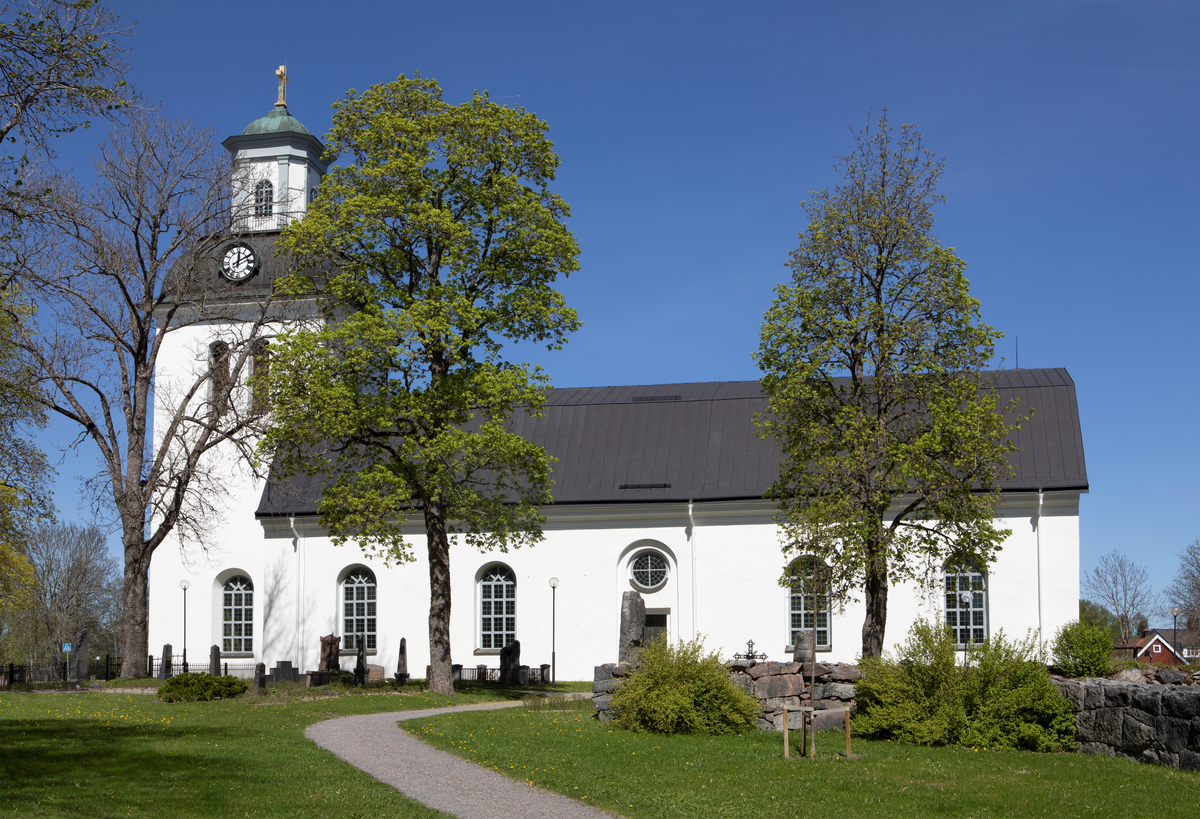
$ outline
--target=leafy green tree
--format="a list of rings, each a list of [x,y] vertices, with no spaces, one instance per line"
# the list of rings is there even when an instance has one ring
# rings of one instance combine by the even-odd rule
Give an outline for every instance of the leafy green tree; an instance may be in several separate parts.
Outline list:
[[[1079,599],[1079,622],[1086,625],[1102,628],[1106,630],[1114,643],[1120,639],[1120,631],[1117,617],[1104,606],[1087,599]]]
[[[0,542],[20,553],[33,525],[52,516],[53,508],[49,484],[50,469],[44,454],[30,438],[29,431],[47,424],[47,414],[39,402],[40,393],[30,386],[36,382],[34,370],[20,352],[15,342],[20,328],[28,324],[31,310],[14,285],[0,290]]]
[[[0,212],[19,223],[30,203],[43,193],[38,187],[24,185],[31,163],[54,156],[54,141],[60,136],[88,126],[92,118],[108,118],[128,105],[133,96],[123,77],[127,70],[122,39],[131,33],[107,4],[93,0],[34,0],[26,3],[0,4],[0,140],[14,151],[0,156]]]
[[[869,124],[856,135],[853,153],[839,159],[840,185],[817,193],[804,205],[810,221],[788,263],[792,281],[777,285],[774,303],[764,318],[757,360],[770,410],[759,419],[761,435],[776,437],[783,451],[780,474],[769,495],[777,501],[787,563],[794,555],[813,554],[830,563],[832,596],[841,600],[861,588],[867,614],[862,631],[862,656],[878,657],[883,647],[889,583],[915,579],[929,583],[945,563],[985,565],[1010,532],[997,528],[992,517],[1000,480],[1008,474],[1009,428],[981,370],[991,361],[997,332],[980,320],[979,302],[970,296],[964,263],[934,237],[932,206],[943,199],[935,191],[945,163],[928,152],[914,126],[904,125],[895,136],[884,112],[873,131]]]
[[[402,77],[339,100],[326,146],[346,161],[327,176],[305,219],[291,226],[281,241],[300,270],[323,270],[322,279],[297,275],[283,285],[289,294],[302,295],[315,286],[325,323],[318,329],[285,333],[272,346],[270,385],[274,426],[262,443],[280,475],[301,472],[327,476],[318,514],[336,543],[353,540],[395,563],[415,559],[401,526],[413,515],[424,521],[430,580],[429,637],[433,691],[452,694],[450,648],[450,542],[457,535],[476,548],[504,550],[541,540],[539,505],[550,502],[550,462],[543,449],[508,431],[508,419],[517,412],[539,412],[548,381],[539,368],[511,362],[503,355],[505,341],[534,341],[557,349],[580,323],[553,284],[578,268],[578,246],[565,225],[569,206],[549,189],[559,161],[536,115],[494,104],[482,93],[457,106],[444,102],[435,80]]]

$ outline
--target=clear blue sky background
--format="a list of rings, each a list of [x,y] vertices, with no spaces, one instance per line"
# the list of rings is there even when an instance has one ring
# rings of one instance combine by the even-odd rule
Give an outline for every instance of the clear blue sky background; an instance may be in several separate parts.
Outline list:
[[[211,126],[221,140],[270,110],[276,96],[274,68],[287,61],[290,111],[319,136],[329,127],[332,102],[346,92],[417,71],[440,81],[447,101],[462,101],[476,88],[542,116],[563,160],[556,190],[572,205],[571,226],[582,248],[582,269],[564,287],[586,324],[565,352],[537,357],[559,386],[754,379],[759,324],[804,222],[800,204],[809,191],[836,183],[832,164],[870,113],[887,105],[893,122],[917,123],[932,149],[948,159],[936,232],[968,262],[968,274],[987,321],[1008,334],[997,350],[1012,367],[1018,326],[1022,367],[1066,367],[1077,383],[1091,489],[1081,507],[1082,567],[1117,548],[1147,567],[1159,589],[1169,582],[1179,550],[1200,534],[1197,503],[1196,360],[1198,173],[1200,166],[1200,6],[1184,3],[490,3],[116,2],[116,8],[137,25],[131,80],[167,113]],[[77,513],[74,477],[93,470],[87,445],[62,464],[58,499],[65,518]],[[66,142],[62,161],[85,173],[101,128]],[[63,442],[75,431],[55,428],[44,439]]]

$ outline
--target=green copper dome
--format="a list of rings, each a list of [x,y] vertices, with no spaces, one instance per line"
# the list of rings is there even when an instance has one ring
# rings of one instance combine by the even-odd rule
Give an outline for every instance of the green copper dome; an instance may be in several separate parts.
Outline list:
[[[241,135],[261,135],[281,133],[295,133],[312,136],[311,132],[289,113],[286,105],[276,104],[270,114],[256,119],[245,128]]]

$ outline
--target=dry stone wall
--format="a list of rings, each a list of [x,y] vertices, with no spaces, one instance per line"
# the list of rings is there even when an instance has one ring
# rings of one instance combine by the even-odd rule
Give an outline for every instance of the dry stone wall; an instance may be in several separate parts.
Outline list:
[[[1200,770],[1200,686],[1136,683],[1104,679],[1056,681],[1056,685],[1071,702],[1074,709],[1078,737],[1081,752],[1134,759],[1183,769]]]
[[[757,724],[761,731],[782,731],[784,708],[790,709],[789,728],[799,728],[801,717],[796,708],[812,706],[820,710],[853,705],[855,690],[854,682],[863,676],[857,667],[844,664],[824,665],[818,663],[814,669],[810,663],[792,663],[737,661],[730,670],[730,677],[734,683],[758,700],[761,711]],[[595,666],[593,690],[597,717],[602,721],[611,721],[611,694],[632,671],[632,665],[622,662]],[[816,686],[808,685],[815,669]],[[825,728],[818,719],[818,729]]]

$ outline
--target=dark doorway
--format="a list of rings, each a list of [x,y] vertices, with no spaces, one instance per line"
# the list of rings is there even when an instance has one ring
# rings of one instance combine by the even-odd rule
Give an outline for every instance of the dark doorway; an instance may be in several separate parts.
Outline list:
[[[644,641],[647,645],[661,633],[666,638],[668,625],[667,620],[669,614],[663,613],[647,613],[645,617]]]

